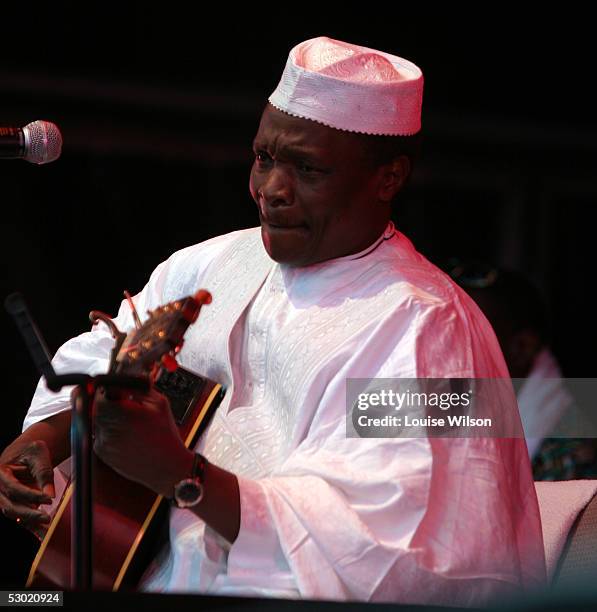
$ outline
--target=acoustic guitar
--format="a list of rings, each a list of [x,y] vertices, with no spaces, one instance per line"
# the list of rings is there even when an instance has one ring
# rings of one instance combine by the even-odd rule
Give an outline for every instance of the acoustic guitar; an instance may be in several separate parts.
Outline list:
[[[223,398],[225,390],[220,384],[195,374],[177,365],[173,356],[180,350],[186,330],[197,318],[202,304],[211,302],[210,294],[202,289],[194,296],[181,299],[151,311],[146,322],[142,325],[130,299],[137,328],[127,335],[121,333],[107,315],[95,311],[90,314],[92,320],[102,320],[110,326],[116,341],[109,370],[114,373],[147,377],[156,388],[167,396],[181,437],[187,448],[193,447]],[[116,590],[135,587],[156,550],[161,529],[166,523],[168,500],[137,483],[127,480],[107,466],[94,453],[92,461],[93,485],[93,516],[92,543],[93,557],[92,584],[94,590]],[[71,503],[73,484],[68,482],[32,565],[26,587],[40,589],[69,589],[71,584]]]

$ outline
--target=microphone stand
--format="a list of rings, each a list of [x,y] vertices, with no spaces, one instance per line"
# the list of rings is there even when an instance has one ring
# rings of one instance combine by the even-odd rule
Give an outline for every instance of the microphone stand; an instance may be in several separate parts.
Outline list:
[[[15,293],[8,296],[5,301],[5,308],[13,317],[31,355],[51,391],[59,391],[65,386],[76,385],[71,396],[71,447],[73,466],[73,478],[74,496],[72,508],[71,551],[71,589],[76,590],[91,590],[93,573],[92,528],[92,487],[93,439],[92,416],[93,401],[97,387],[114,388],[127,388],[148,391],[150,386],[148,379],[138,376],[129,376],[112,373],[94,376],[81,373],[57,375],[52,365],[47,345],[32,318],[22,295]],[[119,345],[119,341],[113,351],[114,355]]]
[[[84,374],[51,375],[45,382],[51,391],[59,391],[64,386],[76,385],[71,396],[71,448],[73,467],[73,481],[74,493],[72,505],[71,538],[71,586],[73,590],[86,591],[92,589],[93,561],[92,470],[93,435],[92,422],[92,411],[94,395],[98,387],[113,388],[127,388],[145,391],[149,390],[149,382],[144,378],[111,374],[92,376]]]

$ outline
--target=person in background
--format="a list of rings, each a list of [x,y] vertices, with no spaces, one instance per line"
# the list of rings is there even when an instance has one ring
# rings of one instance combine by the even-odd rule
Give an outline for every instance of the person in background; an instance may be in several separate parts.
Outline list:
[[[474,299],[494,328],[517,392],[517,399],[535,480],[566,480],[597,477],[597,447],[594,438],[579,438],[584,417],[565,383],[559,364],[549,345],[549,327],[545,303],[537,287],[522,274],[516,271],[497,267],[485,262],[453,259],[443,266],[451,277]]]

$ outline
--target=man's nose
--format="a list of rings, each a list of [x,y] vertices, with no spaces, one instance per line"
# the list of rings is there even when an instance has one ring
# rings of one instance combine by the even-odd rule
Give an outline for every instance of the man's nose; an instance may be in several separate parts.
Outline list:
[[[258,191],[265,204],[271,206],[287,206],[292,204],[293,200],[294,189],[293,180],[288,171],[283,166],[276,164],[270,171],[265,179],[262,183]]]

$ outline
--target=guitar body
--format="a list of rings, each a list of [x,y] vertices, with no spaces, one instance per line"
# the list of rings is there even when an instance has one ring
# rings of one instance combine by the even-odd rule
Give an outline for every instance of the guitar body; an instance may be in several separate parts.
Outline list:
[[[92,533],[93,569],[92,584],[94,590],[117,590],[121,588],[134,588],[156,550],[156,545],[169,505],[168,501],[137,483],[125,479],[103,463],[94,454],[92,466],[93,480]],[[205,428],[224,395],[224,388],[219,384],[178,367],[174,373],[165,372],[155,385],[158,390],[167,395],[182,438],[188,448],[193,447]],[[32,565],[26,587],[44,589],[69,589],[71,584],[71,517],[73,485],[69,482]]]

